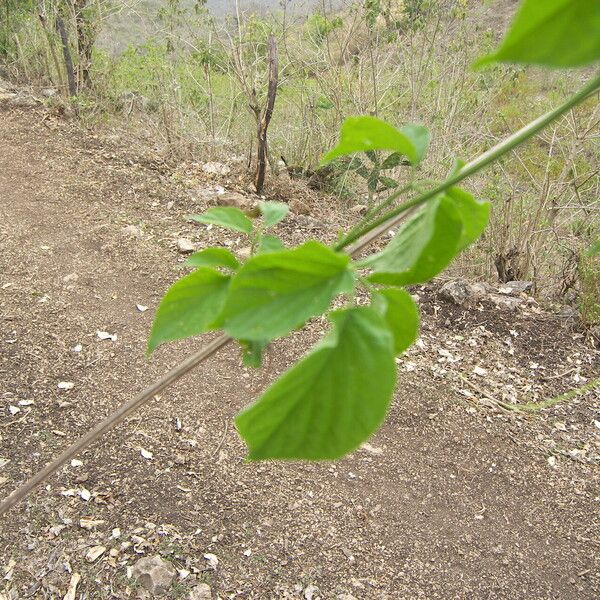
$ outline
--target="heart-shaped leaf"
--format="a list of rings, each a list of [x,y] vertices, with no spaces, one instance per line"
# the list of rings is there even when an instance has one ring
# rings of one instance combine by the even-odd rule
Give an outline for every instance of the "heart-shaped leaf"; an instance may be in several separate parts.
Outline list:
[[[160,343],[189,337],[213,329],[212,323],[221,311],[229,288],[230,277],[209,268],[202,267],[174,283],[162,299],[157,311],[148,343],[148,353],[151,353]]]
[[[257,341],[274,339],[285,334],[304,323],[310,317],[322,314],[336,295],[342,292],[351,290],[353,285],[353,275],[348,269],[349,257],[314,241],[310,241],[295,249],[259,254],[249,259],[233,278],[229,294],[222,313],[217,322],[230,336],[240,339]]]
[[[259,209],[263,217],[265,227],[271,227],[275,225],[285,218],[289,210],[289,206],[283,202],[264,201],[259,204]]]
[[[432,200],[401,227],[384,250],[362,261],[359,265],[373,268],[375,272],[368,276],[369,281],[391,285],[408,285],[427,281],[444,269],[458,252],[458,244],[462,234],[463,226],[460,216],[451,199],[445,196],[439,196]]]
[[[422,158],[427,147],[428,135],[426,128],[415,125],[406,126],[399,130],[386,122],[371,116],[348,117],[342,125],[339,144],[322,159],[322,164],[327,163],[337,157],[358,152],[368,152],[376,150],[387,150],[400,153],[408,158],[413,165],[418,164]]]
[[[370,307],[354,307],[334,312],[330,316],[334,327],[309,354],[289,370],[267,389],[260,399],[237,416],[236,423],[238,430],[248,445],[250,459],[336,459],[355,449],[373,433],[385,417],[395,384],[396,376],[392,337],[382,316]]]
[[[184,262],[184,266],[201,267],[201,266],[220,267],[226,267],[235,270],[240,266],[240,264],[235,256],[228,250],[224,248],[218,248],[208,248],[197,252],[193,254]]]

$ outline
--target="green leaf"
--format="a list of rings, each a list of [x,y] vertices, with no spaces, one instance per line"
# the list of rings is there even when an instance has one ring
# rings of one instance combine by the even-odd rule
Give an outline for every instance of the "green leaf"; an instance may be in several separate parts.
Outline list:
[[[398,167],[402,164],[404,164],[405,159],[401,153],[395,152],[386,157],[381,166],[381,170],[386,170]]]
[[[420,319],[418,308],[411,296],[407,291],[399,288],[388,288],[376,291],[373,295],[375,307],[384,317],[394,337],[394,351],[396,355],[400,354],[410,347],[414,343],[418,336]]]
[[[379,179],[379,183],[381,183],[385,189],[392,189],[397,187],[398,186],[398,182],[392,178],[384,176],[380,176]]]
[[[259,241],[258,253],[261,254],[278,251],[286,248],[283,243],[277,236],[268,234],[264,234],[260,236]]]
[[[260,213],[262,213],[265,227],[271,227],[275,225],[285,218],[289,210],[289,206],[283,202],[264,201],[259,204]]]
[[[212,224],[250,234],[253,228],[252,221],[246,216],[242,210],[234,207],[215,207],[207,210],[201,215],[191,215],[187,218],[201,223]]]
[[[600,2],[596,0],[523,0],[507,34],[496,52],[477,61],[476,67],[497,61],[514,63],[537,64],[555,67],[574,67],[588,64],[600,60]]]
[[[463,224],[463,229],[461,237],[458,243],[458,251],[462,250],[478,239],[485,229],[489,220],[490,206],[489,202],[475,199],[471,194],[457,187],[454,187],[447,190],[446,194],[452,201],[459,214]]]
[[[367,186],[369,191],[371,192],[375,192],[377,188],[377,185],[379,181],[379,170],[380,169],[376,168],[371,171],[367,180]]]
[[[410,161],[414,166],[418,165],[423,159],[427,151],[430,140],[430,134],[427,128],[421,125],[409,124],[401,127],[400,131],[411,140],[416,150],[416,159]],[[411,158],[407,155],[409,159]]]
[[[408,285],[427,281],[444,269],[458,252],[458,244],[462,234],[463,226],[458,212],[449,197],[439,196],[430,202],[400,228],[384,250],[362,261],[358,266],[368,266],[376,271],[367,277],[371,282],[393,285]]]
[[[333,298],[340,293],[350,291],[353,286],[353,275],[348,269],[349,257],[314,241],[310,241],[297,248],[256,255],[248,260],[233,278],[229,294],[218,324],[231,336],[240,339],[259,341],[273,339],[286,334],[303,323],[311,317],[322,314],[328,307]]]
[[[222,267],[227,267],[236,270],[240,265],[240,264],[234,255],[228,250],[224,248],[208,248],[192,254],[184,263],[184,266],[201,267],[201,266]]]
[[[352,157],[347,164],[347,168],[350,170],[356,170],[361,168],[365,168],[365,167],[362,161],[357,157]]]
[[[365,153],[367,157],[371,162],[374,166],[379,166],[379,158],[376,152],[374,151],[366,151]]]
[[[396,374],[391,335],[383,318],[370,307],[354,307],[330,313],[333,329],[306,356],[269,387],[259,400],[239,414],[236,419],[238,431],[248,444],[250,459],[336,459],[355,449],[371,435],[384,419],[395,384]]]
[[[262,355],[264,350],[268,345],[268,341],[254,341],[240,340],[239,342],[242,349],[242,358],[244,366],[255,368],[260,368],[262,364]]]
[[[408,158],[413,165],[417,165],[423,155],[423,147],[424,139],[428,137],[427,130],[420,126],[407,126],[399,130],[382,120],[370,116],[348,117],[342,125],[339,144],[322,159],[321,164],[327,163],[336,157],[359,152],[366,152],[374,150],[387,150],[400,153]]]
[[[171,286],[161,301],[156,314],[148,343],[148,354],[152,352],[160,343],[189,337],[213,329],[212,323],[222,310],[229,287],[230,277],[209,268],[201,267],[189,275],[179,280]]]

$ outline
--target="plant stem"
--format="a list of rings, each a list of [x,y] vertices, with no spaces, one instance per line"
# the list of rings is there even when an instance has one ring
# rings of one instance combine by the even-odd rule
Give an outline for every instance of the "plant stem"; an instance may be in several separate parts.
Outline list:
[[[438,185],[393,209],[356,231],[350,233],[346,236],[335,246],[335,250],[341,250],[378,227],[385,224],[386,228],[393,226],[395,217],[412,208],[417,207],[465,179],[476,173],[514,149],[546,127],[550,123],[558,118],[586,99],[587,97],[600,89],[600,73],[579,91],[558,107],[544,114],[475,159],[464,166],[461,170]],[[387,199],[390,203],[398,198],[404,191],[399,189]],[[361,242],[360,248],[371,242],[373,238],[369,236],[365,243]]]

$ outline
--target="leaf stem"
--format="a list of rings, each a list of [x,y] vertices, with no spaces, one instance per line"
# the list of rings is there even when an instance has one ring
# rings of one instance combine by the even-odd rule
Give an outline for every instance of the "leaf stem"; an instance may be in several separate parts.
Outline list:
[[[459,171],[438,185],[407,201],[357,230],[349,233],[333,248],[338,251],[348,246],[360,238],[366,237],[352,250],[355,252],[363,248],[395,223],[395,218],[412,208],[417,207],[486,167],[517,147],[546,127],[550,123],[567,112],[600,89],[600,73],[578,92],[572,96],[561,105],[539,117],[522,128],[466,165]],[[395,192],[386,200],[389,204],[401,196],[403,189]],[[376,235],[366,235],[376,229]]]

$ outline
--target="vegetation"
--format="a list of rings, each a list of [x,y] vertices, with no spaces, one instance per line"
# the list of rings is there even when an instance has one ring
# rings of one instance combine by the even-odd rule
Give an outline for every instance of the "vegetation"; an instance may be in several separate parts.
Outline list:
[[[18,23],[40,24],[18,29],[13,46],[5,31],[3,50],[8,70],[16,76],[57,86],[82,110],[123,110],[127,98],[139,98],[145,120],[163,132],[174,153],[181,151],[181,140],[195,139],[197,150],[219,155],[255,136],[238,109],[248,106],[265,141],[259,124],[273,111],[273,39],[280,38],[278,98],[269,141],[270,161],[281,155],[290,163],[318,169],[332,163],[339,177],[350,178],[355,197],[366,192],[370,210],[330,248],[314,240],[292,249],[266,231],[286,216],[286,205],[262,202],[258,222],[237,208],[217,208],[191,218],[248,234],[254,254],[242,265],[225,249],[207,249],[193,256],[188,263],[195,270],[170,287],[159,307],[148,346],[150,352],[160,343],[218,329],[240,342],[246,363],[259,367],[262,351],[273,340],[286,335],[316,316],[326,315],[332,328],[310,353],[281,377],[235,421],[253,459],[278,458],[324,459],[341,457],[367,439],[383,420],[395,385],[395,356],[408,348],[417,337],[420,318],[406,286],[429,281],[482,236],[492,212],[492,224],[486,240],[470,256],[483,272],[493,264],[502,281],[546,273],[545,282],[554,276],[561,253],[578,256],[582,306],[590,323],[597,320],[598,267],[596,257],[582,254],[598,236],[598,222],[581,217],[598,210],[597,148],[598,105],[585,101],[600,88],[598,74],[573,95],[571,86],[582,74],[548,77],[548,71],[532,75],[521,66],[496,67],[498,61],[556,67],[582,67],[600,59],[600,8],[582,0],[524,0],[503,43],[492,52],[492,40],[471,28],[466,1],[408,2],[399,6],[369,0],[332,16],[317,12],[302,23],[288,23],[285,8],[279,18],[266,20],[238,13],[234,22],[217,23],[200,3],[188,10],[176,0],[168,0],[157,16],[162,34],[114,58],[92,46],[102,12],[113,7],[99,1],[47,2],[53,12],[18,11]],[[408,216],[384,250],[361,260],[353,260],[368,243]],[[557,106],[518,130],[533,96],[536,106]],[[475,175],[474,192],[492,200],[479,200],[457,184]],[[53,57],[33,78],[29,67],[46,54]],[[19,35],[31,35],[32,56],[22,53]],[[470,64],[483,52],[477,66],[491,65],[490,70],[470,71]],[[524,150],[520,146],[542,131],[543,136]],[[467,153],[480,155],[467,164],[458,157]],[[362,152],[372,164],[370,171],[357,157]],[[333,301],[341,299],[342,309],[329,311]],[[483,153],[493,140],[513,134]],[[491,167],[490,177],[479,178],[483,168]],[[266,159],[259,143],[257,164]],[[63,51],[64,72],[55,55]],[[479,128],[486,122],[487,138]],[[6,19],[6,32],[15,29]]]
[[[161,342],[219,329],[238,341],[258,366],[265,345],[303,325],[309,319],[326,313],[332,328],[308,354],[270,386],[255,403],[237,415],[236,426],[249,447],[249,459],[334,459],[352,451],[367,439],[384,419],[396,382],[395,354],[404,352],[418,336],[418,311],[405,287],[430,280],[483,233],[489,218],[489,202],[479,201],[456,184],[496,162],[600,89],[600,74],[555,110],[549,111],[467,165],[458,160],[448,177],[441,183],[425,185],[425,192],[415,184],[396,192],[372,208],[355,227],[330,248],[312,240],[292,249],[256,248],[256,253],[244,265],[232,267],[234,257],[212,263],[228,272],[202,266],[170,287],[159,306],[149,343],[150,352]],[[596,9],[580,3],[543,3],[536,0],[525,0],[499,50],[478,64],[499,59],[557,67],[572,67],[600,60],[599,27],[592,31],[593,41],[572,45],[567,38],[576,34],[580,19],[592,24],[599,15]],[[346,118],[336,147],[324,156],[322,163],[359,152],[390,151],[406,158],[414,168],[420,164],[429,146],[429,132],[420,125],[405,125],[401,130],[373,116]],[[354,256],[372,240],[371,231],[378,236],[409,210],[413,213],[383,250],[360,261],[353,261],[342,251],[358,241],[349,252]],[[239,208],[212,209],[194,219],[252,234],[252,224]],[[264,225],[274,224],[286,215],[284,206],[261,205]],[[547,41],[531,52],[530,36],[533,29]],[[418,194],[391,209],[392,202],[412,190]],[[334,298],[343,296],[343,308],[328,312]],[[357,289],[370,299],[369,306],[357,301]],[[597,286],[596,278],[592,276],[592,288]]]

